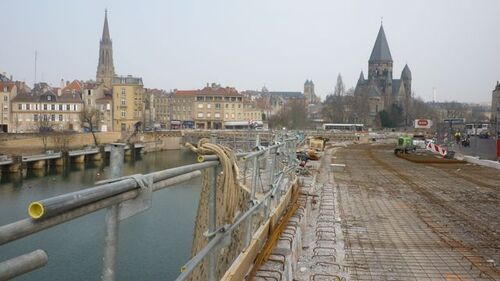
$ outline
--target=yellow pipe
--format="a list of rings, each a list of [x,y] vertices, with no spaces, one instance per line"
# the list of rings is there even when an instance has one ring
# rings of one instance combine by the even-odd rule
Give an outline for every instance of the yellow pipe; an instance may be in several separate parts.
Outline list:
[[[28,208],[28,213],[30,217],[34,219],[38,219],[42,217],[44,213],[44,205],[39,202],[34,202],[30,203],[29,207]]]
[[[197,162],[200,163],[204,162],[204,156],[202,155],[198,155],[197,158]]]

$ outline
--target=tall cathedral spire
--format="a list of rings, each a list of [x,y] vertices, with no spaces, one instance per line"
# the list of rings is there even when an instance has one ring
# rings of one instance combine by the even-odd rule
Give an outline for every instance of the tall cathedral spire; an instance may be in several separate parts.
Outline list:
[[[113,56],[112,43],[109,30],[107,15],[107,8],[105,11],[105,16],[102,37],[100,43],[99,58],[96,77],[97,82],[103,82],[106,87],[111,88],[112,80],[115,75],[113,60]]]
[[[375,44],[372,51],[369,61],[370,62],[384,62],[384,61],[388,62],[392,62],[392,58],[384,30],[383,25],[381,24],[376,40]]]
[[[102,39],[100,40],[107,42],[111,42],[110,34],[109,31],[107,15],[107,8],[105,11],[105,19],[103,29]]]

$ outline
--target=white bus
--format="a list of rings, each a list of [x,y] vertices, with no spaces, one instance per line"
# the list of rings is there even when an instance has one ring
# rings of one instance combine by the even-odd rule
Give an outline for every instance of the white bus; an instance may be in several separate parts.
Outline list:
[[[489,124],[466,124],[465,127],[465,133],[468,135],[474,136],[479,135],[483,132],[487,132],[489,128]]]
[[[351,124],[333,123],[327,123],[322,125],[323,130],[343,131],[353,131],[357,132],[364,131],[364,125],[362,124]]]

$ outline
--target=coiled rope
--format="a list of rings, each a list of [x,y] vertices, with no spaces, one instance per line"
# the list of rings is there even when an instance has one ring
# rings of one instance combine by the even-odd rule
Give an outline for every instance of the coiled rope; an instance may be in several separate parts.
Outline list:
[[[237,214],[243,211],[247,207],[245,203],[249,196],[246,187],[239,182],[239,170],[236,157],[233,151],[228,147],[221,145],[210,143],[208,139],[202,138],[196,146],[189,143],[184,145],[199,155],[215,155],[219,157],[221,171],[217,175],[216,186],[216,226],[218,227],[233,223]],[[203,234],[208,228],[208,215],[209,193],[210,188],[208,170],[203,170],[202,187],[196,219],[192,250],[192,256],[196,255],[209,241]],[[238,253],[242,246],[242,230],[238,227],[231,235],[231,243],[226,247],[221,248],[219,252],[217,264],[217,274],[220,278],[230,264],[229,264]],[[206,259],[192,272],[190,280],[207,280],[206,269],[207,266]]]

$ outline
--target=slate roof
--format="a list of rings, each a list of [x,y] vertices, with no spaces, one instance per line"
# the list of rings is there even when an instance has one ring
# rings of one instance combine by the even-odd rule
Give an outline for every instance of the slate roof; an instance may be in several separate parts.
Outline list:
[[[0,73],[0,81],[3,82],[10,82],[11,80],[6,76]]]
[[[134,77],[130,75],[126,76],[115,76],[113,79],[113,84],[133,85],[143,85],[143,83],[142,78],[138,77]]]
[[[41,94],[37,93],[36,91],[28,92],[22,91],[17,94],[12,100],[12,102],[39,102],[50,103],[63,102],[70,103],[68,102],[75,103],[81,103],[83,102],[81,98],[80,93],[74,92],[64,92],[59,96],[51,90],[48,90]],[[51,100],[47,100],[49,95],[51,98]]]
[[[371,83],[368,87],[368,96],[371,97],[379,97],[383,95],[376,85],[372,84]]]
[[[412,79],[412,75],[410,70],[407,64],[406,64],[402,72],[401,78],[403,79],[406,78],[410,80]]]
[[[305,97],[303,93],[299,92],[269,92],[270,95],[274,96],[278,96],[285,99],[305,99]]]
[[[401,80],[399,79],[393,79],[392,82],[392,95],[398,95],[401,85]]]
[[[392,58],[388,44],[383,27],[381,24],[374,46],[370,57],[369,62],[384,62],[391,61],[392,63]]]

